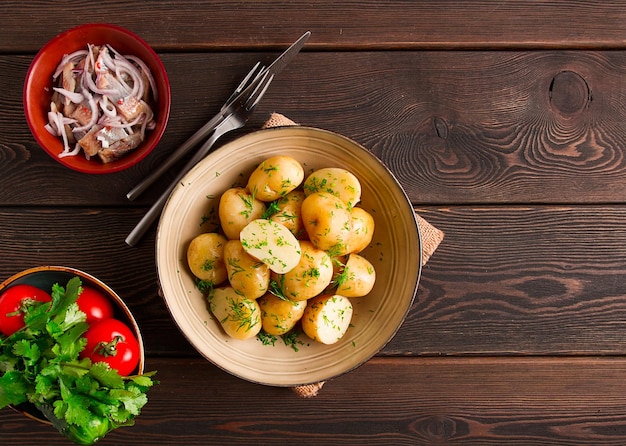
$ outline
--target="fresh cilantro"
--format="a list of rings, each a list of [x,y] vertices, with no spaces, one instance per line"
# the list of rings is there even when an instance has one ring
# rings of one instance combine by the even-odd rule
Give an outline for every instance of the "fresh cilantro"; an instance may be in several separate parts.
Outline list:
[[[69,280],[65,288],[57,284],[52,287],[52,302],[32,302],[24,307],[25,326],[10,336],[0,336],[0,408],[10,405],[16,406],[27,402],[33,404],[64,435],[77,444],[91,445],[111,431],[122,426],[130,426],[147,401],[147,391],[157,382],[152,379],[154,373],[132,376],[122,376],[105,363],[92,364],[88,357],[80,360],[79,356],[87,341],[83,336],[88,327],[85,314],[78,308],[76,301],[81,290],[81,281],[77,276]]]

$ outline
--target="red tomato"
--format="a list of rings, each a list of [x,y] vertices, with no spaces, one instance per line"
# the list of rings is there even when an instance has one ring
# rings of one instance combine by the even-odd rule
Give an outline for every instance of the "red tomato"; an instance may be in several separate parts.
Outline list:
[[[138,342],[130,328],[122,322],[116,319],[106,319],[95,323],[89,328],[84,335],[87,340],[86,346],[82,352],[81,357],[89,357],[93,363],[100,362],[105,362],[118,371],[120,375],[126,376],[132,373],[138,365],[140,357],[140,351]]]
[[[31,301],[50,302],[51,298],[50,294],[43,290],[33,286],[25,284],[18,284],[7,289],[0,297],[0,330],[4,335],[9,336],[16,331],[24,327],[24,317],[21,309]]]
[[[84,285],[82,291],[78,298],[77,303],[81,311],[82,311],[87,315],[86,322],[90,325],[97,321],[112,318],[114,313],[113,307],[109,299],[104,294],[93,288]]]

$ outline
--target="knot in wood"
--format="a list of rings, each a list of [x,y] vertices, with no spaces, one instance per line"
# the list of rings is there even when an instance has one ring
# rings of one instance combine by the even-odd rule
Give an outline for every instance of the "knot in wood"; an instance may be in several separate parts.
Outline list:
[[[448,124],[445,119],[437,116],[433,118],[433,122],[436,134],[439,138],[446,139],[447,139],[448,135],[448,128],[449,128]]]
[[[589,104],[591,100],[591,91],[587,83],[582,76],[572,71],[562,71],[554,77],[551,83],[549,92],[551,105],[555,111],[565,116],[570,116],[582,112]]]

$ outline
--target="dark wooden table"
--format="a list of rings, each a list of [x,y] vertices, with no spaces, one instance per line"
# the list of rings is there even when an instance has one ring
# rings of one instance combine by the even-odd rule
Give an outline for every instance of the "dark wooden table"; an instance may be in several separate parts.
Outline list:
[[[624,445],[626,439],[626,4],[614,1],[563,2],[407,1],[153,1],[131,2],[103,0],[96,2],[3,2],[0,45],[0,279],[26,268],[50,264],[73,266],[97,276],[117,290],[137,316],[145,338],[148,369],[157,369],[160,381],[134,427],[116,431],[102,441],[102,445],[266,445],[565,444]],[[446,238],[424,269],[416,301],[398,335],[381,353],[360,368],[327,383],[316,398],[302,399],[289,389],[255,385],[230,376],[199,356],[178,331],[158,293],[154,256],[154,228],[136,249],[125,246],[124,237],[157,197],[158,187],[133,204],[125,199],[126,192],[217,111],[231,89],[257,59],[270,60],[308,28],[313,34],[303,52],[277,77],[248,126],[232,138],[257,128],[276,110],[300,123],[339,132],[364,144],[395,172],[421,216],[445,232]],[[171,79],[173,102],[169,128],[155,152],[136,167],[114,175],[88,176],[65,169],[43,152],[32,137],[23,116],[22,89],[25,72],[38,49],[58,32],[86,22],[108,22],[124,26],[147,40],[161,56]],[[69,443],[50,429],[7,409],[0,411],[1,445],[59,445]]]

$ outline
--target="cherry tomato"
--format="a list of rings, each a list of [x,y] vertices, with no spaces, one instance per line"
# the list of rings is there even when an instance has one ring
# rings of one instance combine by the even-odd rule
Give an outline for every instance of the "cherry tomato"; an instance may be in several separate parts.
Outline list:
[[[86,315],[86,322],[90,325],[97,321],[112,318],[114,313],[113,305],[107,297],[96,289],[84,285],[77,301],[79,307]]]
[[[23,307],[31,302],[36,301],[47,302],[51,301],[51,297],[49,293],[37,287],[26,284],[18,284],[7,289],[0,297],[0,330],[4,335],[8,336],[25,326],[24,322]]]
[[[89,328],[84,335],[87,340],[86,346],[81,353],[81,357],[89,357],[93,363],[100,362],[105,362],[118,371],[120,375],[126,376],[132,373],[138,365],[140,357],[140,353],[139,344],[133,333],[127,325],[116,319],[106,319],[95,323]]]

